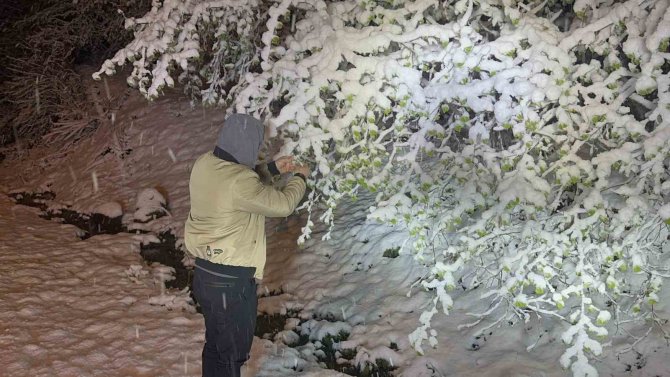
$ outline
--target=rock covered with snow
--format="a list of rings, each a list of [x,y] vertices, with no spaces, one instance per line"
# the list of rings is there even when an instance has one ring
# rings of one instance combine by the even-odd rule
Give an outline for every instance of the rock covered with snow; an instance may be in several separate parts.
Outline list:
[[[154,188],[147,188],[139,192],[136,199],[135,210],[133,217],[135,221],[142,222],[147,222],[156,218],[163,216],[168,213],[166,207],[167,203],[165,198],[159,191]]]
[[[100,205],[96,207],[92,210],[92,213],[98,213],[110,218],[115,218],[123,215],[123,211],[122,206],[117,202],[111,201]]]

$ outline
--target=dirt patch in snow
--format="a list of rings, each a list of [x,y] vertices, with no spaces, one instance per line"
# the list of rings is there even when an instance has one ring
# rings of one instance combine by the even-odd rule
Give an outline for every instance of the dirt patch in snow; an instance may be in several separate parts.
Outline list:
[[[164,232],[158,235],[160,243],[150,243],[145,245],[141,245],[140,254],[144,260],[148,263],[156,262],[166,266],[174,268],[175,272],[175,279],[165,282],[166,288],[173,288],[182,289],[188,286],[192,292],[193,269],[185,267],[182,261],[185,258],[184,251],[176,246],[176,238],[171,232]]]
[[[47,202],[55,198],[55,193],[51,191],[46,191],[42,192],[37,192],[33,193],[29,192],[16,192],[8,194],[8,195],[16,204],[39,208],[43,211],[46,211],[47,207]]]
[[[102,214],[95,213],[91,214],[80,213],[66,208],[57,210],[47,210],[41,217],[45,219],[51,220],[55,219],[67,224],[71,224],[76,226],[84,232],[79,236],[83,240],[99,234],[116,234],[127,231],[121,222],[121,216],[113,218],[108,217]]]
[[[67,207],[54,209],[49,207],[48,203],[57,197],[53,191],[45,191],[43,192],[15,192],[8,195],[17,204],[38,208],[43,212],[39,217],[49,220],[56,220],[63,223],[74,225],[83,231],[79,235],[81,239],[86,239],[99,234],[116,234],[127,231],[121,220],[121,216],[113,218],[97,213],[81,213]]]

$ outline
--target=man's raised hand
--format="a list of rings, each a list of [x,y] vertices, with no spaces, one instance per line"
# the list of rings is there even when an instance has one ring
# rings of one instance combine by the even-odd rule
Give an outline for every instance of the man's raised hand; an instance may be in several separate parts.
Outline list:
[[[294,157],[292,156],[285,156],[278,158],[275,162],[276,166],[280,173],[294,172],[295,168],[294,161],[293,163]]]
[[[301,174],[305,177],[309,177],[310,173],[310,170],[308,166],[306,165],[294,165],[294,170],[292,171],[296,174]]]
[[[301,174],[305,177],[308,177],[310,173],[310,170],[308,166],[304,164],[295,164],[293,156],[285,156],[278,158],[275,162],[276,166],[280,173],[284,173],[291,172],[295,174]]]

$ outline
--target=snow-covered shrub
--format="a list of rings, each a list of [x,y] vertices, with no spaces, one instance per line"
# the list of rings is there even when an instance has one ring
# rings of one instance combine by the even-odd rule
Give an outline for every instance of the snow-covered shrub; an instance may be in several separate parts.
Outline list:
[[[230,92],[234,92],[240,78],[254,68],[254,58],[258,67],[257,50],[257,33],[266,7],[258,0],[245,1],[219,0],[200,1],[196,0],[166,0],[155,1],[150,12],[142,17],[126,19],[125,28],[134,31],[135,39],[104,63],[100,71],[93,74],[94,78],[99,78],[102,73],[109,75],[114,73],[117,65],[121,66],[128,62],[132,62],[133,70],[127,81],[129,85],[139,88],[140,92],[151,100],[158,97],[166,87],[173,87],[175,83],[174,73],[179,71],[178,81],[183,84],[185,91],[195,99],[201,99],[203,103],[211,105],[224,104]]]
[[[301,1],[283,0],[267,10],[267,23],[262,35],[261,72],[242,75],[235,103],[237,111],[271,116],[272,133],[284,140],[283,153],[294,153],[315,166],[310,182],[313,189],[305,206],[311,215],[300,239],[309,238],[314,208],[321,207],[319,219],[332,225],[338,201],[366,190],[377,194],[369,218],[408,230],[411,237],[400,252],[409,252],[431,268],[422,285],[436,294],[432,307],[421,315],[419,328],[409,337],[420,352],[424,341],[435,347],[438,336],[429,324],[440,308],[446,314],[453,302],[449,291],[457,286],[483,290],[482,299],[490,301],[490,309],[478,315],[473,327],[486,317],[494,320],[480,332],[516,317],[528,321],[533,315],[553,317],[566,326],[562,338],[568,346],[560,362],[577,376],[598,375],[589,360],[602,352],[603,340],[618,325],[632,321],[657,322],[653,309],[669,266],[661,251],[668,237],[670,181],[670,111],[668,50],[670,13],[667,2],[575,0],[572,13],[561,15],[568,2],[458,1],[449,4],[432,0]],[[149,94],[170,74],[166,64],[175,60],[187,72],[191,57],[174,58],[188,47],[181,39],[167,50],[155,50],[154,61],[135,63],[136,70],[155,70],[140,89]],[[189,35],[187,26],[193,12],[184,11],[175,17],[174,35]],[[144,35],[164,21],[142,26],[130,49],[153,40]],[[279,28],[290,20],[292,33]]]

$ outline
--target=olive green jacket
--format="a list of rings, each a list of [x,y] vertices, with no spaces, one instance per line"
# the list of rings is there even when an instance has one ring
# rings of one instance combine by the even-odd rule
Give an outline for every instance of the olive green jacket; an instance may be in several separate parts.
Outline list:
[[[287,217],[293,212],[304,195],[306,188],[305,182],[299,177],[292,177],[281,190],[262,183],[257,173],[246,166],[218,158],[212,152],[208,152],[197,159],[192,169],[189,186],[190,192],[191,210],[185,225],[185,244],[189,253],[197,257],[221,264],[256,268],[255,277],[262,278],[266,259],[265,217]]]

